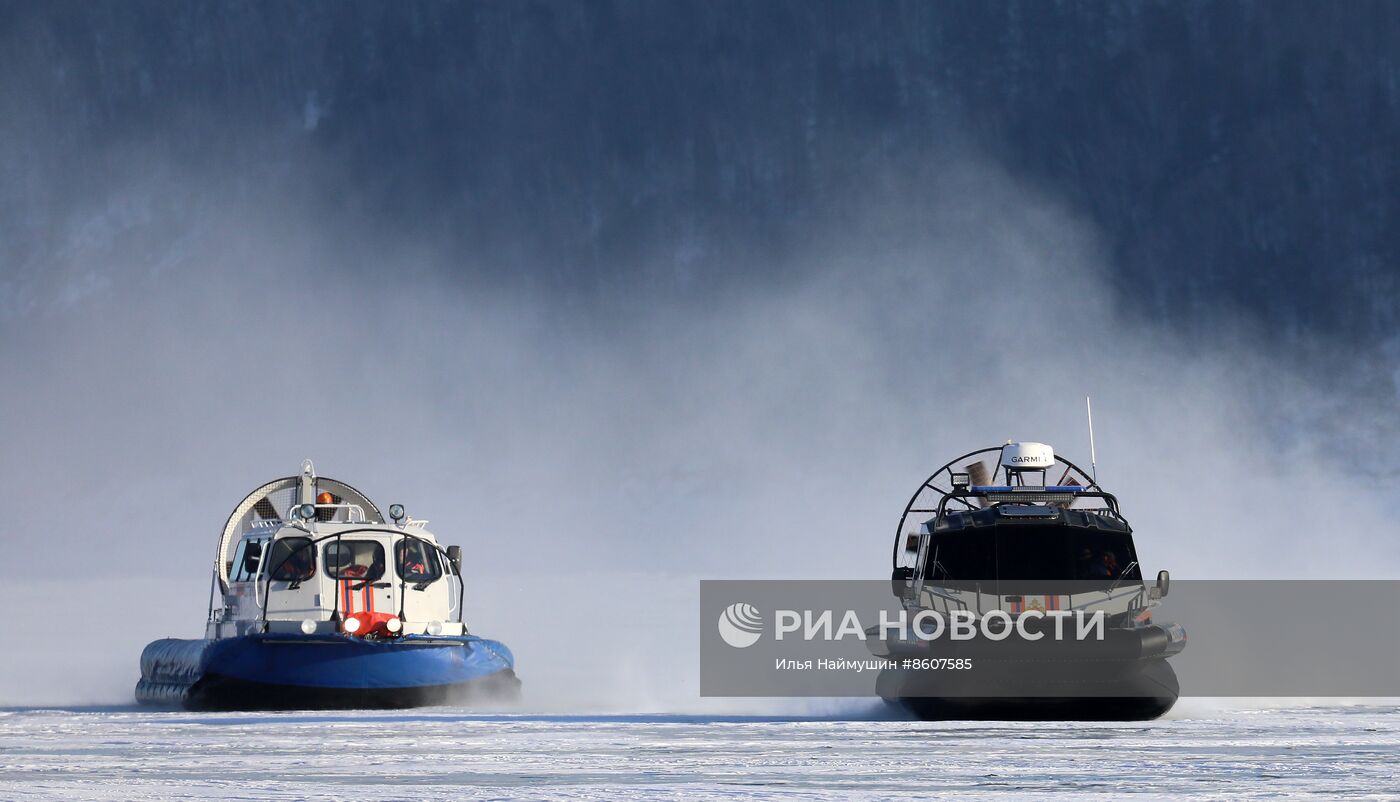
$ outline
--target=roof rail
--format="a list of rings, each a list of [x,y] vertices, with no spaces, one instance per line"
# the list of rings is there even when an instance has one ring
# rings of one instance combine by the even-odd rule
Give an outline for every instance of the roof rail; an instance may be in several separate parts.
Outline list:
[[[1121,517],[1118,502],[1114,495],[1103,490],[1077,485],[1062,486],[982,486],[956,487],[944,494],[937,507],[937,519],[943,518],[948,500],[973,498],[984,499],[992,503],[1027,503],[1068,504],[1079,498],[1101,498],[1115,517]]]

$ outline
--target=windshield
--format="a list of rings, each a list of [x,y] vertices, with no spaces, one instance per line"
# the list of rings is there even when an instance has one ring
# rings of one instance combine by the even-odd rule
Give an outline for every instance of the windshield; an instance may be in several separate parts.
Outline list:
[[[931,579],[964,583],[997,580],[1141,580],[1141,574],[1130,533],[1107,532],[1058,526],[1020,524],[978,528],[961,531],[938,533],[932,538],[924,574]]]
[[[270,576],[272,580],[300,582],[310,579],[315,573],[315,551],[309,538],[298,536],[281,538],[274,542],[266,559]]]
[[[361,579],[369,581],[376,581],[384,576],[385,568],[384,548],[378,541],[345,539],[326,543],[323,549],[326,574],[334,579]]]
[[[987,530],[966,532],[936,534],[931,543],[925,575],[934,580],[949,580],[960,582],[990,581],[996,579],[995,550],[995,540]]]
[[[427,584],[440,578],[442,571],[436,550],[424,541],[407,537],[395,545],[396,568],[401,579],[408,583]]]

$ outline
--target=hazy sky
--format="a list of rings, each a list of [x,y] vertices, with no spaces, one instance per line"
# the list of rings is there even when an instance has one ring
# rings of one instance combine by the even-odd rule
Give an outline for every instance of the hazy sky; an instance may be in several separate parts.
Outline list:
[[[62,234],[39,259],[51,272],[0,264],[0,372],[7,388],[0,418],[0,497],[7,512],[0,589],[16,644],[0,662],[0,703],[128,701],[140,648],[153,637],[200,633],[216,537],[231,508],[252,488],[313,458],[320,473],[352,483],[381,505],[401,501],[446,542],[464,545],[473,629],[511,644],[534,702],[663,707],[693,703],[697,579],[884,577],[895,525],[912,490],[948,457],[1010,439],[1040,439],[1087,465],[1084,396],[1094,396],[1100,477],[1134,524],[1145,569],[1195,577],[1391,577],[1400,566],[1400,542],[1384,509],[1395,492],[1370,470],[1328,460],[1340,398],[1286,366],[1259,332],[1213,320],[1205,349],[1124,314],[1105,277],[1113,266],[1100,234],[1049,188],[1024,179],[954,135],[900,165],[842,186],[860,212],[807,221],[798,240],[751,258],[764,269],[720,289],[657,290],[638,280],[579,298],[525,275],[471,269],[494,255],[443,239],[351,224],[242,164],[196,166],[137,148],[106,152],[111,179],[91,178],[94,193],[33,212]],[[316,184],[320,168],[280,138],[244,132],[268,168]],[[58,162],[67,144],[32,132],[21,143]],[[672,257],[650,265],[645,254],[631,276],[675,270]],[[81,660],[69,659],[76,631],[99,647]],[[578,656],[570,666],[553,659],[561,647]],[[1346,514],[1314,513],[1323,499]]]

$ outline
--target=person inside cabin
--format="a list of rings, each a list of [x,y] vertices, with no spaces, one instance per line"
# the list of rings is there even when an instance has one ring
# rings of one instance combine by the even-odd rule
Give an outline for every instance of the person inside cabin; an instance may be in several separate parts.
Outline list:
[[[1112,550],[1105,550],[1100,554],[1100,559],[1094,566],[1094,576],[1098,578],[1117,578],[1119,571],[1119,567],[1116,555]]]
[[[287,576],[302,579],[308,578],[314,573],[313,554],[312,546],[308,543],[295,548],[288,556],[281,572]]]
[[[1092,560],[1089,569],[1089,576],[1093,578],[1110,578],[1109,571],[1104,557],[1105,551],[1097,560]]]
[[[359,544],[346,544],[348,564],[339,570],[338,574],[341,579],[355,579],[364,578],[371,575],[372,565],[370,561],[370,555],[367,550],[359,548]]]
[[[421,582],[430,580],[434,578],[429,569],[423,545],[420,541],[404,540],[397,544],[395,550],[400,574],[406,582]]]
[[[1085,547],[1080,550],[1076,565],[1075,575],[1077,579],[1086,579],[1096,577],[1095,570],[1096,564],[1094,558],[1092,549]]]
[[[315,571],[313,548],[307,538],[291,537],[276,541],[270,552],[269,561],[271,578],[278,581],[298,582],[306,580],[313,576]]]

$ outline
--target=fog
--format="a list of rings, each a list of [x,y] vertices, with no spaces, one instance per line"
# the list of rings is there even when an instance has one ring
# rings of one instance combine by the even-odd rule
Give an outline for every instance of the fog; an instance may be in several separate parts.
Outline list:
[[[696,602],[699,578],[869,578],[886,576],[893,529],[912,490],[947,458],[1012,439],[1042,440],[1087,466],[1084,396],[1094,397],[1100,480],[1123,501],[1147,573],[1166,567],[1179,577],[1393,577],[1400,560],[1384,484],[1329,459],[1325,432],[1280,431],[1281,422],[1326,418],[1334,393],[1286,367],[1261,333],[1242,326],[1214,332],[1206,350],[1122,315],[1105,277],[1112,266],[1097,233],[1045,187],[1030,186],[970,148],[912,156],[905,172],[842,188],[864,211],[812,221],[807,241],[772,255],[772,269],[736,285],[678,293],[631,281],[578,298],[479,267],[492,257],[345,223],[280,192],[223,194],[236,177],[185,172],[149,154],[142,181],[115,181],[104,198],[86,199],[41,276],[8,268],[0,356],[7,391],[1,427],[5,557],[0,566],[11,641],[0,666],[0,705],[128,703],[142,645],[156,637],[200,634],[217,534],[231,508],[252,488],[314,459],[318,473],[352,483],[381,505],[400,501],[446,542],[465,547],[470,627],[515,649],[529,708],[552,710],[753,710],[747,701],[697,699]],[[134,214],[147,236],[135,242],[112,233]],[[658,256],[635,274],[680,270],[674,257]],[[1313,511],[1321,503],[1345,505],[1346,517]],[[168,197],[199,198],[199,205],[171,208]]]

